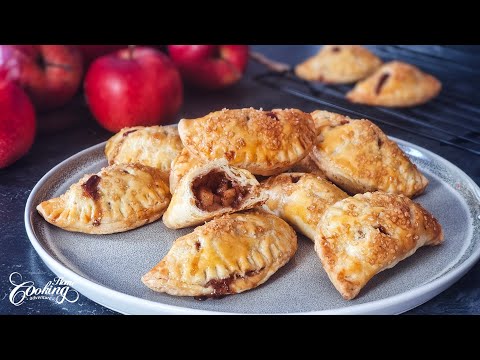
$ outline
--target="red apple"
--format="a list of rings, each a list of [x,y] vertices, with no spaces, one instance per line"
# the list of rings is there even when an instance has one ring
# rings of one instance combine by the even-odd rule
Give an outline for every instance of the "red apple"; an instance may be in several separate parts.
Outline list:
[[[128,45],[77,45],[78,50],[79,49],[83,56],[85,68],[88,68],[92,61],[99,57],[128,47]],[[150,45],[148,46],[163,50],[164,45]]]
[[[123,128],[140,125],[148,126],[158,124],[172,119],[179,109],[183,100],[183,91],[180,74],[168,57],[155,49],[146,47],[132,47],[100,57],[93,62],[86,75],[84,85],[86,100],[94,116],[103,127],[112,132],[117,132]]]
[[[0,45],[0,82],[9,81],[14,81],[18,79],[20,75],[20,64],[16,49],[13,45]]]
[[[127,45],[77,45],[78,49],[79,49],[83,56],[85,68],[89,66],[93,60],[101,56],[109,53],[114,52],[127,47]]]
[[[7,167],[26,154],[31,147],[34,141],[36,124],[34,108],[29,98],[25,93],[23,89],[13,82],[8,81],[0,82],[0,169]]]
[[[75,47],[63,45],[2,45],[0,51],[4,56],[0,56],[0,76],[7,77],[19,83],[28,93],[37,109],[42,110],[51,109],[63,105],[71,99],[78,89],[81,82],[83,67],[81,54]]]
[[[168,45],[168,51],[170,56],[179,69],[183,77],[188,83],[201,88],[214,90],[229,86],[239,81],[245,71],[247,65],[249,49],[247,45]]]

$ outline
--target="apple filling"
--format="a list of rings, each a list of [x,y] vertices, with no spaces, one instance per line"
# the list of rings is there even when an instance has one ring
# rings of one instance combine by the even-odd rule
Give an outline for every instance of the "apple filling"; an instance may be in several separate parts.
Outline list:
[[[236,182],[228,178],[224,172],[218,171],[212,171],[212,172],[197,178],[193,181],[192,188],[195,197],[196,205],[199,209],[210,212],[218,210],[225,207],[238,208],[245,196],[249,192],[249,187],[242,187]]]

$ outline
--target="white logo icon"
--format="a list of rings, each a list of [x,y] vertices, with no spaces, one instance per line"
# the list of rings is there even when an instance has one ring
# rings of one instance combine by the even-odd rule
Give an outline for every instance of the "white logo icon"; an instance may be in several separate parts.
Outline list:
[[[10,273],[9,281],[14,287],[11,291],[9,297],[10,302],[15,306],[19,306],[27,300],[31,300],[46,299],[54,301],[59,304],[61,304],[65,301],[72,303],[76,302],[79,298],[79,293],[71,287],[74,283],[71,281],[67,281],[62,278],[56,278],[52,281],[48,281],[43,288],[39,287],[36,287],[34,281],[23,281],[22,275],[17,272]]]

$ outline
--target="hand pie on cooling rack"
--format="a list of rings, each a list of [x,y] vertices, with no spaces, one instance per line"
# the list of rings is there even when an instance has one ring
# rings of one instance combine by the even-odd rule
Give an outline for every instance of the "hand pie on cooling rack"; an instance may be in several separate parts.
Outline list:
[[[267,199],[261,194],[259,183],[253,175],[246,170],[229,166],[225,158],[205,163],[191,169],[180,181],[174,192],[169,206],[163,217],[163,221],[166,226],[173,229],[177,229],[200,224],[222,214],[249,209],[262,204]]]
[[[269,279],[275,272],[292,258],[297,248],[297,238],[293,229],[285,222],[276,216],[260,211],[250,211],[250,212],[225,215],[196,228],[193,232],[177,239],[168,253],[155,267],[142,277],[143,284],[153,290],[179,296],[198,296],[215,297],[242,292],[257,287]]]
[[[327,180],[320,176],[312,174],[302,173],[285,173],[270,178],[262,184],[262,191],[269,197],[263,206],[263,209],[276,215],[286,221],[296,229],[313,241],[316,233],[316,227],[327,207],[349,196]]]
[[[181,119],[178,125],[179,134],[184,145],[193,156],[205,161],[223,158],[227,159],[230,165],[245,169],[256,175],[269,176],[283,172],[302,159],[309,153],[315,140],[315,129],[311,115],[295,109],[264,111],[247,108],[248,109],[230,110],[226,109],[208,114],[204,117],[196,119]]]
[[[393,61],[385,64],[372,75],[368,78],[358,83],[347,95],[347,99],[355,103],[379,106],[394,107],[405,107],[418,105],[426,102],[437,96],[441,89],[441,82],[434,77],[421,71],[417,67],[398,61]]]
[[[59,197],[45,201],[37,206],[38,212],[50,223],[66,230],[91,234],[107,234],[127,231],[154,221],[160,218],[169,204],[170,198],[169,188],[161,178],[161,172],[157,169],[139,164],[120,164],[108,166],[95,175],[86,175],[79,181],[71,186],[67,192]]]
[[[126,128],[123,129],[108,140],[105,149],[105,154],[110,165],[121,163],[138,163],[157,168],[161,170],[163,179],[168,183],[171,163],[181,151],[183,147],[176,125],[171,125],[167,126],[155,126],[145,127],[141,126]]]
[[[295,72],[297,76],[308,81],[316,81],[333,84],[343,84],[352,83],[365,78],[374,72],[383,63],[380,59],[364,47],[356,45],[326,45],[315,55],[295,67]]]
[[[315,249],[332,283],[344,298],[348,300],[355,298],[359,292],[374,275],[386,269],[394,267],[400,261],[414,254],[417,249],[426,245],[437,245],[443,242],[443,232],[441,226],[433,216],[418,204],[404,196],[379,192],[356,195],[338,202],[327,209],[318,226],[315,241]]]
[[[326,111],[316,111],[312,114],[319,132],[317,142],[311,153],[312,158],[325,173],[327,178],[346,191],[352,194],[369,192],[379,190],[391,193],[402,194],[411,197],[421,194],[429,182],[394,141],[390,140],[377,126],[368,120],[354,120],[340,115],[332,116]]]

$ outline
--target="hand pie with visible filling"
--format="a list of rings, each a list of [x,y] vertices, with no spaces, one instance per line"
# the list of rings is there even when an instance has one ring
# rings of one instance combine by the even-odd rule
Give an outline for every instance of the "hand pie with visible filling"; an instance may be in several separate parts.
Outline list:
[[[292,258],[297,248],[297,238],[293,229],[283,220],[273,215],[260,211],[251,211],[247,212],[225,215],[196,228],[193,232],[177,239],[168,253],[157,265],[142,277],[142,282],[148,287],[153,290],[179,296],[196,296],[217,297],[230,294],[235,294],[257,287],[269,279],[275,272]]]
[[[179,133],[185,147],[196,157],[205,161],[223,158],[227,159],[229,164],[249,171],[253,174],[268,176],[283,172],[301,160],[310,152],[316,137],[313,120],[310,114],[294,109],[264,111],[247,108],[246,109],[230,110],[226,109],[211,113],[201,118],[195,119],[181,119],[178,125]]]
[[[199,159],[194,157],[188,150],[189,149],[184,148],[177,157],[173,160],[171,164],[171,168],[169,178],[169,184],[171,193],[173,194],[179,182],[184,175],[192,168],[205,163],[205,162]]]
[[[317,111],[312,114],[320,131],[317,142],[312,151],[312,158],[325,173],[327,178],[347,192],[353,194],[379,190],[391,193],[403,194],[409,197],[413,197],[422,193],[428,184],[428,181],[395,142],[391,140],[374,124],[368,120],[354,120],[340,115],[336,116],[325,116],[329,112]]]
[[[335,84],[343,84],[352,83],[365,78],[373,73],[382,64],[381,60],[367,49],[358,45],[326,45],[315,55],[295,67],[295,72],[297,76],[308,81],[316,81]]]
[[[268,197],[267,201],[263,204],[263,209],[278,216],[287,222],[304,235],[313,241],[315,236],[318,223],[326,209],[331,205],[349,196],[327,180],[317,175],[305,173],[285,173],[270,178],[262,184],[262,190]]]
[[[181,179],[176,188],[169,206],[163,217],[163,221],[166,226],[173,229],[177,229],[200,224],[222,214],[249,209],[262,204],[266,198],[261,194],[259,184],[255,177],[246,170],[229,166],[225,159],[221,159],[205,163],[193,168]]]
[[[356,195],[340,201],[328,208],[320,221],[315,239],[315,249],[332,283],[344,298],[348,300],[355,298],[359,292],[373,276],[386,269],[394,267],[400,261],[414,254],[417,249],[426,245],[437,245],[443,242],[444,236],[441,226],[429,212],[405,196],[379,192]]]
[[[170,125],[168,126],[155,126],[145,127],[141,126],[126,128],[123,129],[108,140],[105,149],[105,154],[110,165],[121,163],[138,163],[160,169],[162,173],[162,177],[168,184],[168,180],[172,161],[182,151],[183,147],[176,125]]]
[[[162,179],[160,170],[139,164],[116,164],[104,168],[98,173],[94,175],[86,175],[79,181],[71,186],[67,192],[59,197],[45,201],[37,206],[37,210],[49,223],[69,231],[80,232],[91,234],[107,234],[121,232],[133,229],[154,221],[160,218],[169,204],[170,196],[168,187]]]
[[[437,96],[441,89],[441,82],[434,77],[421,71],[417,67],[398,61],[393,61],[384,65],[368,78],[356,84],[354,88],[347,94],[347,99],[355,103],[358,103],[377,106],[396,107],[405,107],[418,105],[426,102]]]

